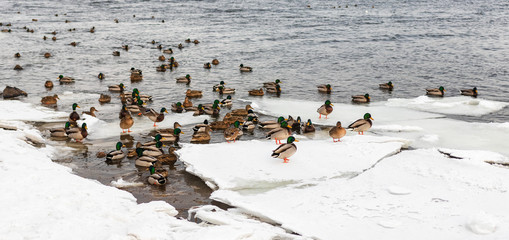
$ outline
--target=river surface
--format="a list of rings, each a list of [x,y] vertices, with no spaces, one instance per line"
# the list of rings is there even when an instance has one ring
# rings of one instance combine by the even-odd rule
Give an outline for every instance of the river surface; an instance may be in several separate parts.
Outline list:
[[[507,102],[509,91],[508,72],[509,52],[509,2],[489,0],[459,1],[354,1],[350,3],[333,1],[52,1],[23,1],[1,0],[0,29],[12,29],[10,33],[0,32],[1,57],[0,74],[0,86],[13,85],[25,90],[29,95],[24,101],[38,104],[42,96],[57,94],[65,96],[55,110],[70,112],[72,103],[77,102],[84,108],[95,106],[99,108],[98,118],[107,121],[115,121],[120,108],[119,99],[113,98],[112,103],[99,107],[97,100],[99,93],[110,94],[107,90],[108,85],[123,83],[130,89],[137,87],[142,93],[154,96],[150,107],[158,109],[183,100],[186,88],[204,90],[204,97],[193,102],[208,103],[221,97],[210,90],[212,86],[222,80],[238,91],[234,96],[236,109],[243,106],[237,99],[249,99],[247,91],[261,86],[265,82],[281,79],[283,92],[278,98],[349,103],[351,95],[369,93],[373,102],[396,98],[414,98],[425,94],[424,89],[445,86],[447,96],[458,96],[460,89],[477,87],[481,98]],[[182,164],[178,162],[168,185],[162,188],[142,187],[128,189],[142,202],[157,199],[166,200],[181,212],[194,205],[210,203],[208,197],[211,191],[200,179],[186,173]],[[94,157],[96,152],[111,150],[117,140],[128,140],[117,137],[91,141],[87,147],[75,146],[80,153],[71,159],[60,159],[63,164],[70,163],[79,175],[98,180],[106,184],[120,176],[142,179],[146,174],[138,173],[132,164],[125,166],[111,166]],[[160,44],[165,48],[171,47],[180,66],[172,71],[156,72],[161,52],[156,46]],[[453,115],[448,117],[474,122],[509,122],[509,111],[507,107],[501,110],[481,117]],[[131,66],[143,70],[144,81],[132,84],[129,79]],[[330,83],[334,89],[331,95],[318,94],[315,85]],[[62,75],[75,77],[76,83],[70,85],[58,85],[57,76]],[[394,82],[395,90],[390,93],[378,90],[378,83]],[[190,86],[176,83],[174,78],[190,74],[192,79]],[[252,73],[240,73],[238,68],[241,63],[255,68]],[[205,70],[203,64],[216,58],[222,63]],[[56,84],[52,90],[45,89],[43,83],[50,79]],[[148,140],[147,135],[134,135],[131,142]],[[184,43],[187,38],[200,40],[200,44]],[[214,133],[213,142],[221,142],[221,133]],[[190,132],[191,124],[182,123],[185,132]],[[17,63],[23,67],[22,71],[12,70]],[[97,78],[99,71],[105,74],[104,81]],[[122,50],[121,45],[130,45],[129,51]],[[49,51],[53,56],[47,59],[42,56]],[[53,30],[57,32],[55,41],[51,40]],[[113,56],[112,51],[120,51],[120,56]],[[17,52],[21,53],[21,58],[12,57]],[[177,49],[179,42],[185,47],[181,50]],[[55,125],[39,125],[43,129]],[[188,134],[182,141],[190,141]],[[26,32],[25,26],[35,32]],[[94,26],[95,33],[88,32]]]

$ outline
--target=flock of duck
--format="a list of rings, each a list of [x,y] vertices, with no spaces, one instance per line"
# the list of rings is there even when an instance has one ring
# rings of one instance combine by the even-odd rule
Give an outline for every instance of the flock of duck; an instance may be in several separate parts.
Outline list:
[[[251,132],[257,127],[268,131],[265,135],[267,139],[274,140],[279,146],[272,151],[272,157],[282,159],[285,164],[297,152],[296,140],[292,133],[308,133],[316,131],[310,118],[304,124],[300,117],[294,118],[290,116],[288,118],[280,117],[271,121],[260,122],[253,108],[248,104],[244,108],[232,110],[226,114],[222,120],[218,120],[221,108],[231,108],[233,104],[231,94],[235,94],[235,89],[226,87],[226,83],[222,81],[212,87],[213,91],[226,96],[223,100],[216,99],[213,103],[194,105],[190,99],[202,97],[202,91],[198,90],[186,89],[184,102],[173,103],[170,109],[173,113],[194,112],[193,116],[208,115],[217,120],[212,122],[205,121],[193,127],[192,143],[207,143],[211,140],[210,132],[222,130],[224,138],[228,143],[237,141],[246,132]],[[134,165],[145,168],[151,172],[147,182],[157,185],[165,184],[168,172],[160,165],[165,164],[173,164],[176,160],[175,147],[170,146],[167,153],[162,149],[168,144],[177,144],[182,133],[181,126],[178,122],[173,123],[173,128],[163,129],[157,129],[157,123],[163,122],[168,111],[164,106],[159,110],[146,107],[148,103],[152,102],[152,96],[140,93],[137,87],[128,92],[124,83],[108,86],[108,91],[117,94],[122,105],[119,112],[119,126],[123,134],[129,134],[136,118],[146,117],[154,123],[155,135],[153,140],[145,143],[138,142],[135,148],[126,152],[121,149],[126,147],[122,142],[117,142],[115,150],[103,155],[108,162],[118,162],[126,157],[137,157]],[[83,122],[79,127],[77,122],[82,117],[75,111],[80,106],[74,102],[68,119],[63,128],[50,129],[51,138],[72,139],[77,142],[81,142],[89,135],[87,124]],[[262,96],[266,93],[281,94],[281,80],[277,79],[273,82],[263,83],[263,87],[248,91],[249,95],[256,96]],[[365,113],[363,117],[350,124],[347,128],[362,134],[371,128],[373,119],[370,113]],[[329,135],[334,142],[339,142],[346,134],[346,129],[342,127],[342,123],[338,121],[335,126],[330,129]],[[162,55],[157,59],[165,62],[168,58],[169,63],[157,66],[156,71],[172,70],[180,66],[175,58]],[[326,117],[333,112],[333,104],[328,100],[317,109],[318,118]],[[143,74],[142,70],[131,68],[130,82],[143,81]],[[59,96],[55,94],[41,98],[42,105],[56,105]],[[370,94],[352,96],[352,103],[370,103]],[[441,86],[435,89],[426,89],[427,95],[434,96],[444,96],[445,89]],[[317,85],[317,90],[322,93],[330,94],[332,90],[331,84]],[[57,80],[62,84],[71,84],[75,82],[74,78],[67,76],[60,75]],[[176,78],[176,83],[190,84],[192,77],[188,75]],[[477,88],[462,90],[460,94],[477,97]],[[392,91],[394,87],[391,81],[379,85],[380,89]],[[202,65],[206,70],[220,63],[218,58]],[[240,73],[247,73],[253,71],[252,67],[240,64],[239,69]],[[99,103],[110,103],[111,95],[101,94]],[[156,47],[166,54],[173,54],[173,50],[160,45]],[[81,113],[95,117],[96,108],[92,106],[91,110]],[[50,90],[53,86],[53,81],[46,81],[44,85]],[[200,44],[198,40],[185,39],[186,43]],[[102,72],[96,76],[101,80],[106,77]],[[129,45],[122,45],[125,51],[129,50]],[[120,52],[114,51],[113,56],[120,56]],[[93,33],[97,30],[93,26],[89,31]],[[16,53],[14,57],[19,58],[22,54]],[[51,57],[51,53],[47,53],[44,57]],[[178,48],[183,48],[183,44],[179,44]],[[21,66],[17,66],[15,70],[20,70]],[[71,45],[76,46],[75,41]]]

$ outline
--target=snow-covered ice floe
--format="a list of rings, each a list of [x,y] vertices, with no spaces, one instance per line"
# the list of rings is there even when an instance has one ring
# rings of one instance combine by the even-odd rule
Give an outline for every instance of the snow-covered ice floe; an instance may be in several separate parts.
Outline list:
[[[268,218],[286,228],[308,237],[323,239],[338,239],[338,236],[356,239],[481,239],[479,235],[488,235],[490,239],[506,239],[509,235],[509,207],[506,202],[509,197],[509,169],[491,165],[483,161],[508,161],[505,157],[498,154],[474,151],[461,151],[442,149],[463,158],[451,158],[435,149],[407,150],[382,160],[374,167],[350,179],[327,179],[327,181],[315,181],[311,184],[299,183],[261,192],[242,190],[220,189],[214,192],[211,198],[232,205],[261,218]],[[244,176],[245,172],[232,171],[230,175]],[[317,159],[323,157],[320,153],[315,155]],[[257,163],[250,163],[255,169]],[[291,163],[285,167],[291,167]]]
[[[13,121],[17,120],[22,121],[52,122],[55,122],[65,120],[68,116],[68,114],[63,112],[58,112],[48,108],[41,106],[36,106],[32,104],[23,102],[16,100],[5,100],[0,102],[0,110],[3,114],[0,114],[0,121],[6,120],[9,121]]]
[[[351,177],[371,167],[383,158],[399,152],[402,147],[408,144],[407,140],[399,138],[366,136],[343,137],[342,142],[334,143],[330,140],[302,140],[296,144],[298,148],[296,154],[290,158],[290,163],[286,164],[280,159],[271,158],[272,151],[278,147],[273,141],[261,141],[257,140],[245,141],[239,141],[233,144],[229,143],[221,143],[204,145],[186,144],[177,152],[180,160],[186,163],[186,170],[203,179],[212,187],[216,186],[220,189],[257,189],[272,188],[297,183],[335,178]]]
[[[304,122],[308,118],[318,125],[335,125],[337,121],[341,121],[344,127],[363,116],[368,111],[374,119],[372,129],[366,134],[372,133],[404,138],[412,140],[411,147],[418,148],[441,147],[451,148],[483,150],[499,152],[509,156],[509,149],[506,145],[509,128],[509,123],[479,123],[462,121],[448,118],[441,114],[425,112],[408,107],[412,101],[402,101],[396,106],[391,101],[359,105],[355,104],[348,104],[334,103],[334,111],[330,114],[328,119],[319,119],[316,109],[324,103],[320,102],[293,100],[285,100],[261,99],[252,101],[252,106],[259,112],[275,117],[292,115],[294,118],[300,115]],[[507,103],[491,101],[466,97],[452,97],[450,101],[446,97],[442,100],[424,96],[418,98],[429,99],[434,102],[448,101],[454,103],[468,101],[480,101],[487,104],[470,105],[463,107],[444,108],[436,111],[445,113],[469,115],[480,113],[489,113],[498,110],[507,105]],[[483,105],[497,105],[491,108]]]
[[[303,239],[298,236],[288,234],[282,229],[240,215],[241,213],[205,210],[200,213],[208,222],[199,224],[173,217],[178,213],[169,203],[160,201],[138,204],[131,194],[113,187],[106,186],[96,181],[87,179],[74,175],[71,169],[51,161],[51,157],[60,151],[48,145],[43,148],[37,148],[31,145],[27,133],[33,135],[38,133],[25,124],[18,123],[15,130],[0,129],[0,188],[3,192],[0,196],[0,203],[3,207],[0,213],[0,238],[5,239],[277,239]],[[232,220],[217,226],[212,219],[221,219],[228,215]],[[116,180],[117,184],[126,184]]]

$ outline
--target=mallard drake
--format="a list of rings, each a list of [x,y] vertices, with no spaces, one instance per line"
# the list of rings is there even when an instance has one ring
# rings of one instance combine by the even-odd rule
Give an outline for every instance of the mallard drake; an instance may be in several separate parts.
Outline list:
[[[389,83],[385,83],[379,84],[379,88],[382,89],[391,91],[392,89],[393,91],[393,87],[394,87],[391,81],[387,82]]]
[[[205,128],[208,127],[210,127],[208,120],[207,119],[202,123],[197,124],[193,127],[193,131],[194,133],[201,132],[202,132],[206,130]]]
[[[163,141],[163,138],[161,134],[159,133],[158,133],[154,136],[154,140],[152,141],[146,142],[142,144],[138,142],[139,144],[136,145],[137,148],[142,148],[148,146],[154,146],[157,142],[162,141]]]
[[[149,166],[150,175],[147,179],[148,182],[153,185],[165,185],[167,182],[166,176],[162,173],[158,172],[157,173],[155,167],[152,165]],[[167,170],[166,173],[167,175]]]
[[[181,102],[176,102],[178,103],[173,103],[172,106],[171,111],[174,112],[178,113],[182,113],[183,111],[184,110]]]
[[[184,48],[182,44],[180,42],[178,46],[177,45],[178,49],[183,49]]]
[[[281,144],[281,139],[285,139],[290,136],[292,135],[291,128],[286,121],[282,121],[280,124],[280,127],[272,129],[272,130],[267,133],[266,138],[275,140],[276,144]]]
[[[16,58],[20,58],[21,56],[22,55],[18,52],[14,54],[15,59]]]
[[[329,136],[331,136],[334,142],[340,142],[340,139],[346,135],[346,129],[342,127],[341,123],[339,120],[336,124],[336,126],[332,128],[331,129],[329,132]],[[337,138],[337,141],[336,140]]]
[[[163,136],[161,137],[166,137],[173,136],[174,134],[174,130],[182,127],[178,122],[174,122],[173,127],[174,128],[161,129],[157,131],[158,135]]]
[[[187,43],[191,43],[191,42],[190,38],[189,38],[184,41]]]
[[[64,137],[68,137],[68,134],[74,133],[79,131],[79,128],[70,128],[70,122],[66,122],[64,128],[54,128],[49,130],[50,132],[50,136],[53,137],[57,137],[59,138]]]
[[[149,167],[155,163],[156,161],[157,163],[157,159],[153,157],[143,155],[145,149],[141,148],[136,148],[136,152],[138,157],[135,161],[135,166],[142,167]]]
[[[287,139],[287,143],[283,144],[274,150],[271,156],[275,158],[279,158],[284,160],[284,163],[288,163],[289,159],[288,158],[292,156],[296,153],[297,149],[297,146],[293,143],[295,142],[299,142],[293,136],[289,136]]]
[[[191,81],[191,77],[188,73],[186,76],[182,77],[176,78],[176,82],[179,83],[184,83],[189,84]]]
[[[163,142],[165,142],[178,143],[178,142],[180,138],[180,134],[184,134],[180,128],[174,128],[173,130],[173,134],[171,135],[166,136],[160,140]]]
[[[311,120],[312,119],[308,119],[308,120],[305,125],[304,127],[303,125],[303,133],[306,133],[315,132],[315,128]]]
[[[206,125],[205,127],[200,127],[193,135],[191,139],[191,143],[207,143],[209,142],[211,138],[210,133],[212,131],[210,127],[211,126]],[[202,129],[204,130],[201,130]]]
[[[122,150],[122,147],[127,147],[121,142],[117,142],[116,145],[116,150],[110,151],[106,156],[106,161],[107,163],[118,162],[123,159],[126,155]]]
[[[227,142],[233,141],[234,142],[242,136],[243,134],[242,130],[240,128],[241,125],[239,121],[235,121],[230,127],[224,130],[224,136]]]
[[[131,132],[130,128],[133,126],[134,122],[134,121],[131,115],[127,110],[126,106],[124,105],[122,109],[120,114],[121,116],[120,122],[119,124],[122,130],[122,133],[125,133],[126,128],[127,129],[127,133]]]
[[[273,93],[280,94],[281,92],[281,88],[279,84],[278,84],[273,88],[266,88],[266,91],[269,93]]]
[[[249,91],[249,95],[256,96],[263,96],[264,94],[264,92],[262,88],[258,89],[251,90]]]
[[[213,91],[217,92],[218,90],[219,92],[219,87],[221,86],[225,87],[223,86],[227,84],[223,81],[220,81],[220,83],[213,86]]]
[[[147,146],[146,146],[141,147],[144,149],[143,154],[144,156],[157,157],[163,154],[164,154],[164,152],[162,148],[164,146],[162,142],[161,141],[157,141],[155,145]]]
[[[58,77],[60,83],[66,84],[70,83],[74,83],[75,79],[74,81],[74,78],[70,77],[64,77],[63,75],[59,75],[59,79]]]
[[[86,114],[91,116],[96,117],[95,112],[97,111],[98,113],[98,111],[95,107],[91,107],[90,110],[91,111],[83,111],[82,114]]]
[[[193,116],[197,116],[205,114],[205,110],[202,104],[199,104],[197,107],[197,108],[193,114]]]
[[[158,58],[159,61],[165,61],[166,59],[166,57],[164,55],[160,55]]]
[[[324,93],[328,93],[330,94],[332,89],[330,84],[326,84],[324,85],[318,85],[317,88],[319,92]]]
[[[45,105],[53,105],[57,104],[57,99],[59,99],[58,95],[56,94],[52,96],[46,96],[41,99],[41,103]]]
[[[215,100],[211,108],[205,108],[204,111],[205,114],[210,115],[213,117],[218,117],[219,115],[220,108],[218,104],[219,104],[219,101],[217,100]]]
[[[2,29],[1,32],[9,32],[10,34],[11,30],[12,29]]]
[[[227,129],[230,125],[231,124],[226,123],[223,121],[214,121],[216,122],[211,122],[210,124],[210,128],[213,130],[223,130]]]
[[[143,76],[141,70],[138,72],[131,72],[130,80],[133,81],[139,81],[143,80]]]
[[[73,111],[69,116],[69,119],[71,123],[75,122],[80,119],[80,117],[78,113],[76,112],[76,108],[81,108],[77,105],[79,104],[73,103],[72,107]]]
[[[51,87],[52,89],[54,85],[52,81],[46,81],[44,86],[47,88],[51,89]]]
[[[98,76],[99,79],[102,80],[104,79],[104,74],[103,73],[99,73]]]
[[[160,113],[157,113],[154,109],[150,109],[148,110],[150,111],[145,114],[148,118],[154,122],[154,125],[152,126],[156,127],[156,123],[158,122],[162,122],[164,119],[164,113],[168,113],[168,112],[165,107],[161,108]]]
[[[250,105],[249,104],[245,106],[245,109],[235,109],[231,111],[232,115],[237,116],[247,116],[249,114],[248,111],[254,109],[250,106],[252,105]]]
[[[462,95],[468,96],[477,97],[478,93],[477,88],[475,87],[472,89],[468,89],[460,90]]]
[[[240,71],[243,72],[252,72],[252,67],[246,66],[245,66],[242,64],[240,64]]]
[[[169,61],[171,66],[175,67],[175,68],[179,66],[178,62],[174,60],[176,59],[174,57],[170,57]]]
[[[173,52],[172,48],[167,48],[169,49],[163,50],[163,53],[169,54],[173,54]]]
[[[430,89],[426,89],[427,95],[434,96],[442,96],[443,98],[445,91],[446,93],[446,91],[443,86],[441,86],[437,89],[438,88]]]
[[[83,123],[81,127],[80,129],[79,127],[79,131],[70,133],[68,133],[68,137],[69,137],[77,142],[81,142],[82,140],[88,136],[87,127],[86,123]]]
[[[261,125],[263,129],[272,129],[279,128],[281,124],[282,121],[285,121],[285,118],[281,116],[276,120],[273,120],[261,122],[260,125]]]
[[[44,54],[45,59],[46,58],[50,58],[52,56],[51,53],[47,52]]]
[[[111,96],[103,94],[101,94],[99,100],[97,100],[101,103],[109,103],[111,100]]]
[[[217,59],[213,59],[212,62],[213,65],[218,65],[219,64],[219,60]]]
[[[165,72],[166,70],[166,66],[165,65],[161,65],[157,67],[156,66],[156,71],[159,72]]]
[[[319,117],[321,120],[321,115],[325,115],[326,120],[327,118],[327,117],[333,110],[332,106],[334,105],[329,101],[331,100],[326,100],[324,104],[321,107],[317,109],[317,111],[320,115]]]
[[[233,94],[235,93],[235,89],[231,88],[226,88],[223,86],[219,86],[218,89],[219,94]]]
[[[152,101],[152,97],[151,95],[141,94],[140,93],[138,89],[136,88],[133,89],[132,97],[137,96],[144,102],[147,102]]]
[[[108,91],[113,92],[123,92],[125,88],[124,84],[122,83],[121,83],[117,85],[112,85],[108,86]]]
[[[370,113],[366,113],[363,118],[364,119],[359,119],[348,126],[348,129],[351,129],[358,132],[358,134],[364,135],[364,131],[366,131],[371,128],[372,124],[372,121],[370,120],[374,120],[371,116],[371,114]]]
[[[225,99],[221,100],[220,105],[221,103],[221,106],[227,107],[231,107],[233,103],[231,95],[228,95]]]
[[[255,125],[254,118],[251,116],[249,116],[245,122],[244,120],[244,123],[242,125],[243,128],[242,129],[246,131],[251,132],[255,129]]]
[[[368,103],[370,102],[370,98],[369,94],[364,94],[366,95],[358,95],[352,96],[352,102],[357,103]]]
[[[211,69],[211,64],[212,63],[208,62],[206,63],[205,63],[203,67],[206,69]]]
[[[186,97],[193,98],[203,97],[202,96],[202,91],[197,90],[193,90],[189,89],[186,92]]]
[[[129,49],[129,46],[127,45],[122,45],[122,49],[126,51],[130,50]]]

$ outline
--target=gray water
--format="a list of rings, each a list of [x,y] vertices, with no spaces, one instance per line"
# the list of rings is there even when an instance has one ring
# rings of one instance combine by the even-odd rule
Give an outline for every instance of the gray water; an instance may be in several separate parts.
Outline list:
[[[222,80],[230,87],[237,88],[234,99],[249,98],[247,92],[277,78],[283,81],[281,98],[291,99],[322,100],[330,98],[332,102],[350,103],[350,95],[369,93],[374,101],[382,101],[391,98],[412,98],[425,94],[424,88],[443,86],[447,89],[447,96],[459,95],[459,89],[477,87],[482,98],[508,102],[509,85],[507,65],[509,61],[509,3],[502,1],[438,1],[354,1],[350,2],[322,1],[81,1],[23,1],[1,0],[0,29],[12,29],[12,33],[0,33],[1,58],[0,73],[0,86],[16,85],[29,93],[27,101],[37,103],[43,95],[61,94],[65,91],[109,94],[106,86],[123,82],[129,89],[136,87],[143,93],[153,95],[154,100],[150,107],[159,108],[183,99],[188,86],[175,83],[175,78],[187,74],[193,77],[190,88],[204,91],[204,97],[193,102],[210,102],[220,97],[211,91],[211,86]],[[117,172],[90,154],[75,159],[80,175],[98,179],[107,184]],[[154,70],[161,62],[156,58],[163,53],[155,47],[159,44],[174,49],[173,55],[180,64],[177,69],[161,73]],[[496,122],[509,122],[509,109],[505,108],[501,111],[480,117],[449,116],[467,121]],[[129,79],[131,66],[143,70],[144,81],[132,84]],[[329,96],[318,94],[315,85],[331,83],[334,92]],[[76,78],[76,83],[71,85],[58,85],[57,78],[59,74]],[[176,185],[189,187],[188,193],[206,186],[186,183],[184,170],[181,166],[182,183]],[[392,93],[380,91],[377,84],[391,80],[396,86]],[[108,139],[91,149],[107,150],[119,139]],[[100,112],[98,117],[106,121],[116,119],[118,112]],[[216,58],[222,62],[209,70],[203,68],[203,64]],[[199,193],[195,204],[205,202],[211,191],[203,190],[204,194]],[[253,67],[252,73],[240,73],[238,67],[240,63]],[[97,99],[80,99],[80,104],[88,106],[97,105]],[[56,85],[50,92],[43,87],[46,80],[52,80]],[[152,187],[138,191],[138,197],[154,191]],[[59,105],[58,110],[70,111],[70,103]],[[201,44],[183,43],[188,38],[201,40]],[[133,166],[127,169],[120,168],[119,174],[133,172]],[[17,63],[25,68],[21,71],[12,70]],[[120,48],[126,43],[132,48],[127,52]],[[97,78],[99,71],[107,76],[102,81]],[[51,40],[53,30],[58,32],[56,41]],[[47,51],[54,56],[48,59],[42,56]],[[112,56],[113,51],[121,51],[121,57]],[[34,29],[34,33],[25,32],[24,26]],[[17,59],[12,56],[19,51],[23,57]],[[185,49],[177,50],[178,43],[184,44]],[[136,136],[136,141],[144,140],[147,136]],[[94,34],[87,31],[93,26],[97,29]],[[120,108],[118,98],[111,102]],[[68,45],[74,41],[79,44],[75,47]],[[153,195],[142,201],[158,198]]]

